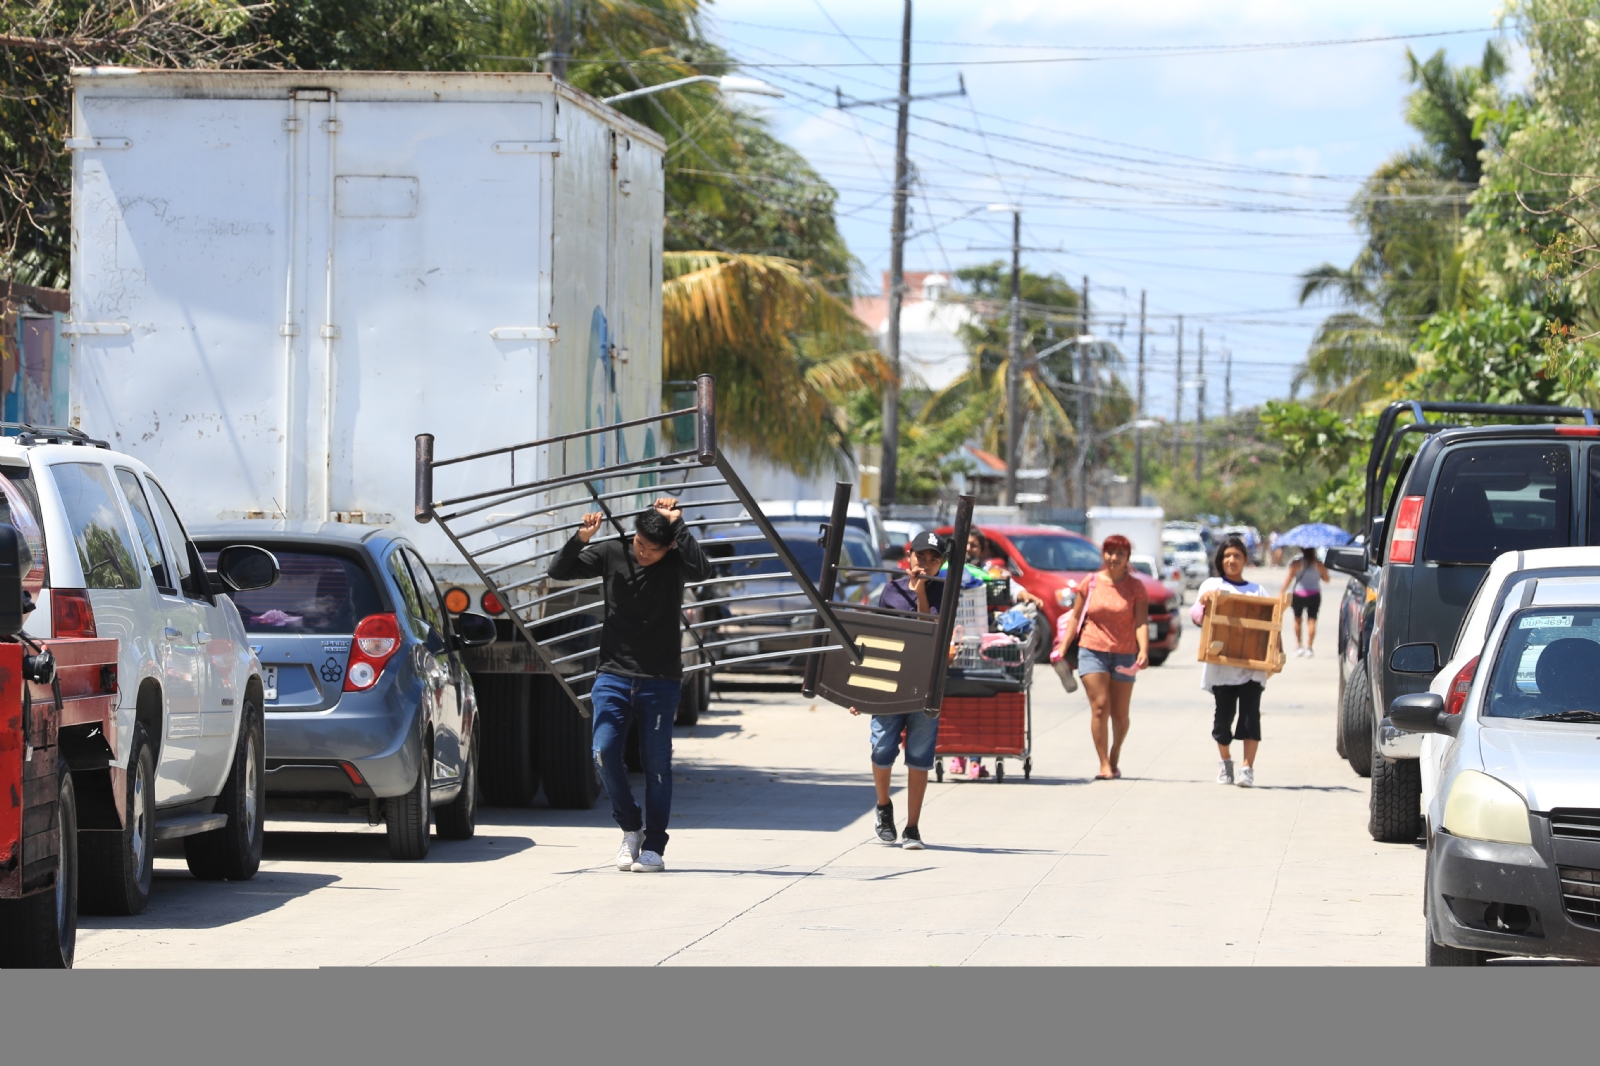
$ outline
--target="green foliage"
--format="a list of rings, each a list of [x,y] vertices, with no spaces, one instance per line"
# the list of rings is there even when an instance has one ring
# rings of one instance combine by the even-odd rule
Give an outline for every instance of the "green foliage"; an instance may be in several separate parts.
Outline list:
[[[1543,350],[1552,320],[1532,307],[1496,302],[1481,308],[1436,315],[1423,325],[1416,347],[1418,369],[1402,388],[1407,394],[1491,403],[1522,404],[1568,404],[1581,401],[1551,369]]]

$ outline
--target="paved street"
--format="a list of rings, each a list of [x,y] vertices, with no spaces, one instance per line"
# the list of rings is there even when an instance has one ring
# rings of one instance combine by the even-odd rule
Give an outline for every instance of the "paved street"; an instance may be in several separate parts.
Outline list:
[[[1034,692],[1034,779],[1023,784],[1017,763],[1004,782],[932,784],[922,823],[929,850],[906,853],[874,839],[865,720],[792,691],[722,691],[699,726],[677,735],[676,807],[666,876],[622,875],[609,865],[619,839],[603,798],[593,811],[486,810],[472,842],[436,841],[427,862],[389,862],[381,830],[345,822],[268,822],[267,858],[258,877],[245,884],[198,884],[177,857],[159,858],[151,906],[137,919],[84,918],[78,948],[78,967],[622,964],[802,964],[1015,965],[1041,964],[1414,965],[1421,961],[1422,852],[1417,847],[1374,844],[1366,835],[1366,787],[1332,750],[1336,672],[1330,609],[1317,659],[1294,659],[1268,685],[1256,789],[1217,787],[1209,696],[1199,691],[1194,628],[1169,664],[1140,675],[1121,781],[1096,783],[1083,694],[1065,695],[1053,674],[1040,670]]]

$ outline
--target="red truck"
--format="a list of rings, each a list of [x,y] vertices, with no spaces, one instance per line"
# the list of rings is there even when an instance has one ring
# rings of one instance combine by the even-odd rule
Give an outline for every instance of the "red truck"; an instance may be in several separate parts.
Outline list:
[[[118,642],[112,638],[20,640],[24,611],[20,539],[12,527],[0,525],[0,967],[69,968],[73,962],[77,924],[79,788],[94,817],[111,829],[127,815],[117,801],[126,793],[123,771],[114,767]]]

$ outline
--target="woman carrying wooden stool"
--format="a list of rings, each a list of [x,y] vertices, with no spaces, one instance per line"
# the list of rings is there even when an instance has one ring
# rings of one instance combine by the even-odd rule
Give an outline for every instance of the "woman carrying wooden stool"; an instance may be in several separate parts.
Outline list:
[[[1212,735],[1221,756],[1217,784],[1235,785],[1231,743],[1235,738],[1242,742],[1243,762],[1237,782],[1242,787],[1254,786],[1253,766],[1260,741],[1260,703],[1267,672],[1243,667],[1205,662],[1202,669],[1201,687],[1211,692],[1216,703]],[[1245,580],[1243,574],[1248,558],[1247,548],[1241,538],[1232,535],[1217,549],[1214,568],[1221,576],[1208,578],[1199,588],[1190,616],[1197,625],[1202,625],[1205,613],[1217,598],[1232,594],[1267,595],[1259,584]]]

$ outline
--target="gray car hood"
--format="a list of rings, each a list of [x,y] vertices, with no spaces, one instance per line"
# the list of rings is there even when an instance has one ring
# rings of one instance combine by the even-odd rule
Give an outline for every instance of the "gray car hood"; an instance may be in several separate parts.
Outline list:
[[[1479,731],[1480,755],[1486,772],[1499,779],[1523,795],[1531,811],[1548,811],[1558,808],[1600,808],[1600,724],[1583,725],[1506,720],[1506,725],[1484,723]]]

